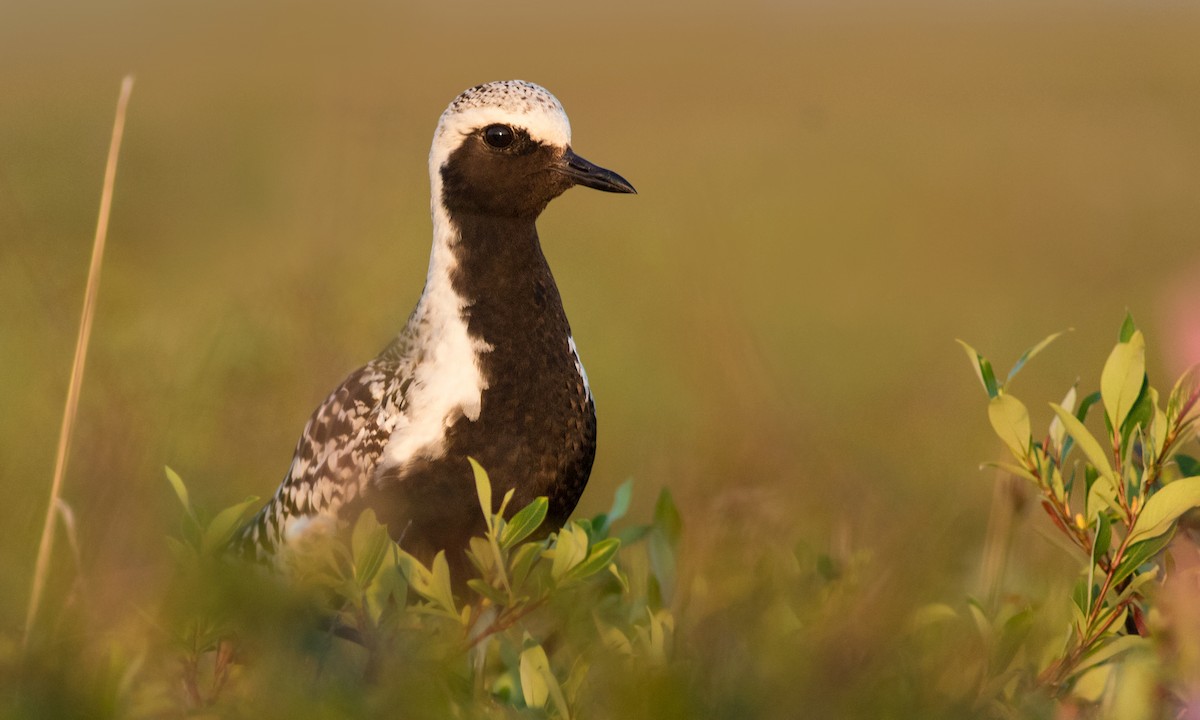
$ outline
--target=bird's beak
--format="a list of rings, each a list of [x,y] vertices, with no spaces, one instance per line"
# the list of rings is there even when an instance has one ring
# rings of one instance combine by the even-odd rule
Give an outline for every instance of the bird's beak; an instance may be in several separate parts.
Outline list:
[[[563,155],[554,166],[554,170],[569,177],[577,184],[607,192],[636,194],[634,187],[626,180],[615,172],[600,167],[577,155],[568,147]]]

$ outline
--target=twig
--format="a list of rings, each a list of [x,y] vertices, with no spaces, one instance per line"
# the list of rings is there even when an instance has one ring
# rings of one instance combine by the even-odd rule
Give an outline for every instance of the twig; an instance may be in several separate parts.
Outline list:
[[[463,651],[468,650],[491,636],[508,629],[545,604],[548,598],[543,597],[508,615],[502,614],[487,628],[477,635],[466,639]]]
[[[133,83],[133,76],[126,76],[123,80],[118,101],[106,166],[99,212],[81,319],[57,449],[55,466],[48,505],[39,545],[22,643],[27,648],[45,585],[54,538],[54,519],[61,491],[75,419],[77,415],[80,391],[93,319],[109,219],[119,152],[125,121],[126,110]]]

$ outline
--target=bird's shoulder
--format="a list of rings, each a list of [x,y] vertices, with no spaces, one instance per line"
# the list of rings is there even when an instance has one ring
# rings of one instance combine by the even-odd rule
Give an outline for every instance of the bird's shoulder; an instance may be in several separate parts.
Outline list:
[[[414,358],[404,350],[408,341],[398,340],[377,357],[349,374],[312,413],[297,442],[288,471],[273,497],[247,526],[237,542],[249,557],[262,557],[269,554],[295,530],[291,524],[311,522],[313,518],[334,518],[341,506],[354,500],[367,486],[383,451],[407,407],[406,393],[411,380]]]
[[[371,476],[378,460],[407,405],[406,396],[412,375],[412,360],[405,352],[393,352],[391,346],[383,354],[349,374],[312,413],[297,443],[284,488],[296,488],[297,510],[302,513],[323,511],[333,497],[340,501],[351,499]],[[298,497],[309,493],[309,498]]]

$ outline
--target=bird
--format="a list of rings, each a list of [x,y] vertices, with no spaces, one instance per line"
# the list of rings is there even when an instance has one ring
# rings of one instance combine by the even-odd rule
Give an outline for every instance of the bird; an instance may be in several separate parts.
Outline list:
[[[285,478],[266,505],[234,536],[233,545],[242,556],[266,563],[305,534],[344,527],[369,508],[405,550],[426,563],[443,550],[457,584],[467,568],[465,549],[485,528],[468,457],[488,470],[496,502],[512,489],[511,509],[519,509],[542,495],[549,501],[544,528],[558,529],[570,518],[590,475],[596,450],[597,424],[592,390],[537,232],[536,221],[549,202],[575,185],[612,193],[637,193],[625,178],[574,153],[569,120],[559,100],[542,86],[517,79],[479,84],[459,94],[439,117],[429,155],[432,244],[424,288],[404,327],[378,356],[353,372],[315,409],[301,433]]]

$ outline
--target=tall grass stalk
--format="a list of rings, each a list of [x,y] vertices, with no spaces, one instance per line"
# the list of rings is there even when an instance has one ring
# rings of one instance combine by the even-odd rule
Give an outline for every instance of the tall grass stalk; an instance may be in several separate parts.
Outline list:
[[[981,569],[981,581],[982,597],[986,599],[989,609],[994,611],[998,606],[1006,572],[1018,502],[1017,495],[1024,489],[1017,486],[1017,479],[1005,472],[997,471],[994,485],[992,504],[986,532]]]
[[[106,239],[120,146],[123,134],[127,106],[133,84],[133,75],[123,78],[119,96],[107,160],[97,223],[79,330],[56,454],[56,461],[46,513],[38,550],[23,637],[23,645],[27,647],[39,609],[53,548],[54,520],[60,501],[61,488],[76,417],[95,307]]]

